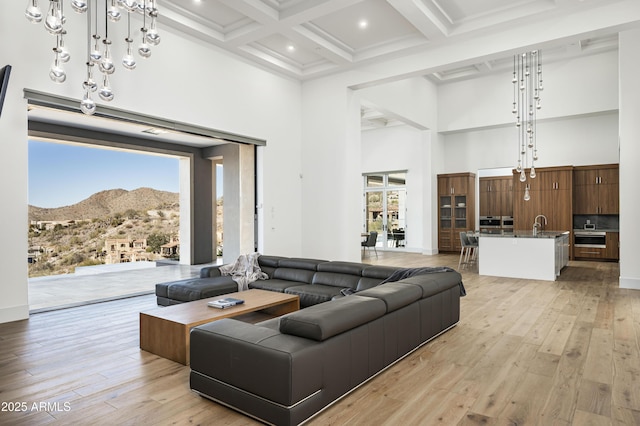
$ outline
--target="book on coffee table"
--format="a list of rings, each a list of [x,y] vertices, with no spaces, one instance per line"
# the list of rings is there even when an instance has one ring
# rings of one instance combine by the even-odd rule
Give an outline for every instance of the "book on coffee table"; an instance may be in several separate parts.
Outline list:
[[[223,309],[231,307],[240,304],[244,303],[244,300],[235,298],[222,298],[224,299],[219,299],[209,302],[208,301],[208,306],[213,307],[220,309]]]

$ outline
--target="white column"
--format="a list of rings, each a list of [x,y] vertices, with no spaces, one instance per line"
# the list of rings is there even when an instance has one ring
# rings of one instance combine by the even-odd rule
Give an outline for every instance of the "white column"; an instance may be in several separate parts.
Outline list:
[[[640,122],[638,118],[640,114],[640,72],[640,29],[621,32],[619,36],[619,138],[620,160],[620,287],[625,288],[640,289],[640,263],[637,258],[640,251],[638,244],[640,236],[640,200],[637,196],[637,187],[640,182]]]

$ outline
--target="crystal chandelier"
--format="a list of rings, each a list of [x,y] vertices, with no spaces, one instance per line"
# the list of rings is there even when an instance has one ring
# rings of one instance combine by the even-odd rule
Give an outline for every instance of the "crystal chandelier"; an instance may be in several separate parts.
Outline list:
[[[535,164],[538,158],[536,139],[536,126],[537,110],[541,109],[541,98],[540,93],[543,89],[542,80],[542,55],[541,50],[535,50],[514,56],[512,84],[513,82],[513,105],[512,112],[516,117],[516,126],[518,130],[518,158],[516,170],[520,175],[520,182],[526,182],[527,178],[525,167],[530,169],[529,175],[532,179],[536,177]],[[524,200],[528,201],[530,197],[528,183],[525,187]]]
[[[86,79],[82,84],[84,95],[80,105],[82,112],[88,115],[94,114],[97,107],[91,95],[97,91],[101,100],[108,102],[114,99],[114,94],[110,86],[109,77],[116,69],[111,52],[112,42],[109,38],[109,26],[121,20],[123,11],[127,13],[128,34],[126,38],[126,53],[122,60],[123,67],[129,71],[136,68],[136,60],[133,54],[131,30],[131,13],[143,14],[143,26],[140,30],[141,34],[141,43],[138,49],[138,54],[145,59],[151,56],[151,46],[159,45],[160,39],[156,24],[158,13],[155,0],[69,0],[71,7],[76,13],[86,14],[88,31],[87,38]],[[57,39],[53,49],[54,57],[49,76],[55,83],[65,83],[66,75],[63,65],[69,61],[71,56],[65,45],[64,39],[67,33],[64,27],[66,20],[63,0],[49,0],[48,11],[45,17],[38,5],[38,0],[28,0],[25,16],[31,22],[36,24],[44,21],[45,29]],[[98,84],[94,79],[92,72],[95,65],[102,74],[102,85],[98,91]],[[100,17],[104,19],[104,25],[99,25]],[[148,29],[147,18],[150,20]]]

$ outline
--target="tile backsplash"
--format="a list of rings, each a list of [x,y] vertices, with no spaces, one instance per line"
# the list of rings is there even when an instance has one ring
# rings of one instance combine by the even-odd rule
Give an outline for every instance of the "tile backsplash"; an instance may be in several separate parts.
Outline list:
[[[619,215],[573,215],[573,229],[584,229],[584,225],[589,222],[596,225],[596,229],[611,230],[619,230]]]

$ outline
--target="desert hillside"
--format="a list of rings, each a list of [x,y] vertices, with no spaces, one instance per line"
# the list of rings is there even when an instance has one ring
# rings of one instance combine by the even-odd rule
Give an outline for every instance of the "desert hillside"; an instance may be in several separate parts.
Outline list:
[[[29,205],[29,252],[31,261],[29,265],[29,277],[73,273],[76,266],[87,266],[101,264],[108,260],[105,245],[106,239],[133,240],[148,240],[156,243],[154,248],[148,247],[147,259],[152,260],[162,258],[156,245],[168,242],[179,234],[180,219],[179,214],[179,194],[146,188],[141,188],[131,191],[117,189],[101,191],[74,205],[57,208],[41,208]],[[42,221],[51,223],[37,223]]]
[[[109,217],[129,211],[141,211],[169,209],[178,211],[179,193],[155,190],[151,188],[140,188],[130,191],[119,189],[112,189],[99,192],[76,204],[57,208],[43,208],[29,205],[29,221],[57,221],[87,219],[95,219]]]

